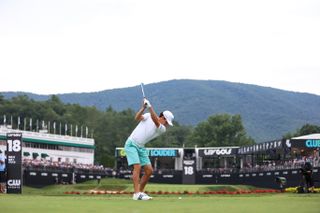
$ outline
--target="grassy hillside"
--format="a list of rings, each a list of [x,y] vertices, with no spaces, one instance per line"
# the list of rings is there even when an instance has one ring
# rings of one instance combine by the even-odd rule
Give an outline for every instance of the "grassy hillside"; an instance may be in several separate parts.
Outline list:
[[[320,125],[320,114],[318,108],[320,104],[320,96],[304,93],[291,92],[277,89],[252,85],[222,81],[179,80],[173,80],[164,82],[145,85],[145,91],[147,96],[155,107],[157,112],[169,109],[174,112],[177,121],[182,124],[187,125],[195,125],[202,121],[207,119],[210,115],[222,113],[235,114],[241,115],[248,134],[254,138],[257,142],[281,138],[281,136],[288,132],[293,132],[298,128],[307,123]],[[129,108],[136,110],[140,107],[141,92],[140,85],[134,87],[108,90],[91,93],[83,93],[61,94],[58,95],[64,103],[78,103],[84,106],[95,106],[102,110],[110,106],[117,110],[121,110]],[[36,100],[46,100],[49,96],[38,95],[34,94],[26,94],[30,97]],[[22,93],[2,93],[6,98],[14,96]]]

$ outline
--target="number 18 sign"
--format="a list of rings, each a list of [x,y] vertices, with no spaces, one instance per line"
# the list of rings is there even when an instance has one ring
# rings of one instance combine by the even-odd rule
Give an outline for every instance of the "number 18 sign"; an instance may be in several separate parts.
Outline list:
[[[7,185],[6,183],[7,189],[7,193],[21,193],[22,185],[22,134],[20,133],[7,133],[7,156],[6,154],[7,162]]]

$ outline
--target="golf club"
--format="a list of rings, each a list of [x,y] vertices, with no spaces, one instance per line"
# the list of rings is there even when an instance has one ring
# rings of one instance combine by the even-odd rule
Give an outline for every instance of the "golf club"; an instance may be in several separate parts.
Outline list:
[[[143,97],[144,98],[146,98],[144,91],[143,84],[142,82],[141,84],[141,89]]]
[[[141,85],[141,89],[142,93],[144,99],[146,99],[146,97],[144,91],[143,83],[139,84]],[[147,104],[148,103],[145,103],[145,107]]]

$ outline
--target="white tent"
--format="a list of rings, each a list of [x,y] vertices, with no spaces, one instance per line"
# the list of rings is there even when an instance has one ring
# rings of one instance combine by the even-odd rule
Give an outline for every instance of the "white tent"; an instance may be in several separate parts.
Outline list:
[[[312,134],[296,137],[290,139],[293,139],[301,140],[316,139],[314,140],[320,139],[320,133],[314,133],[316,134]]]

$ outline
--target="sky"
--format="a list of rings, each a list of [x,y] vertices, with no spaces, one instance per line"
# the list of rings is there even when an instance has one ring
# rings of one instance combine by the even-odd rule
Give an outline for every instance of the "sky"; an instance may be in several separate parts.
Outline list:
[[[320,95],[320,1],[273,0],[264,1],[232,0],[163,0],[159,1],[149,0],[0,0],[0,92],[9,91],[21,91],[39,94],[52,94],[78,92],[90,92],[135,86],[142,82],[146,84],[176,79],[219,80],[252,84],[299,92],[305,92]]]

